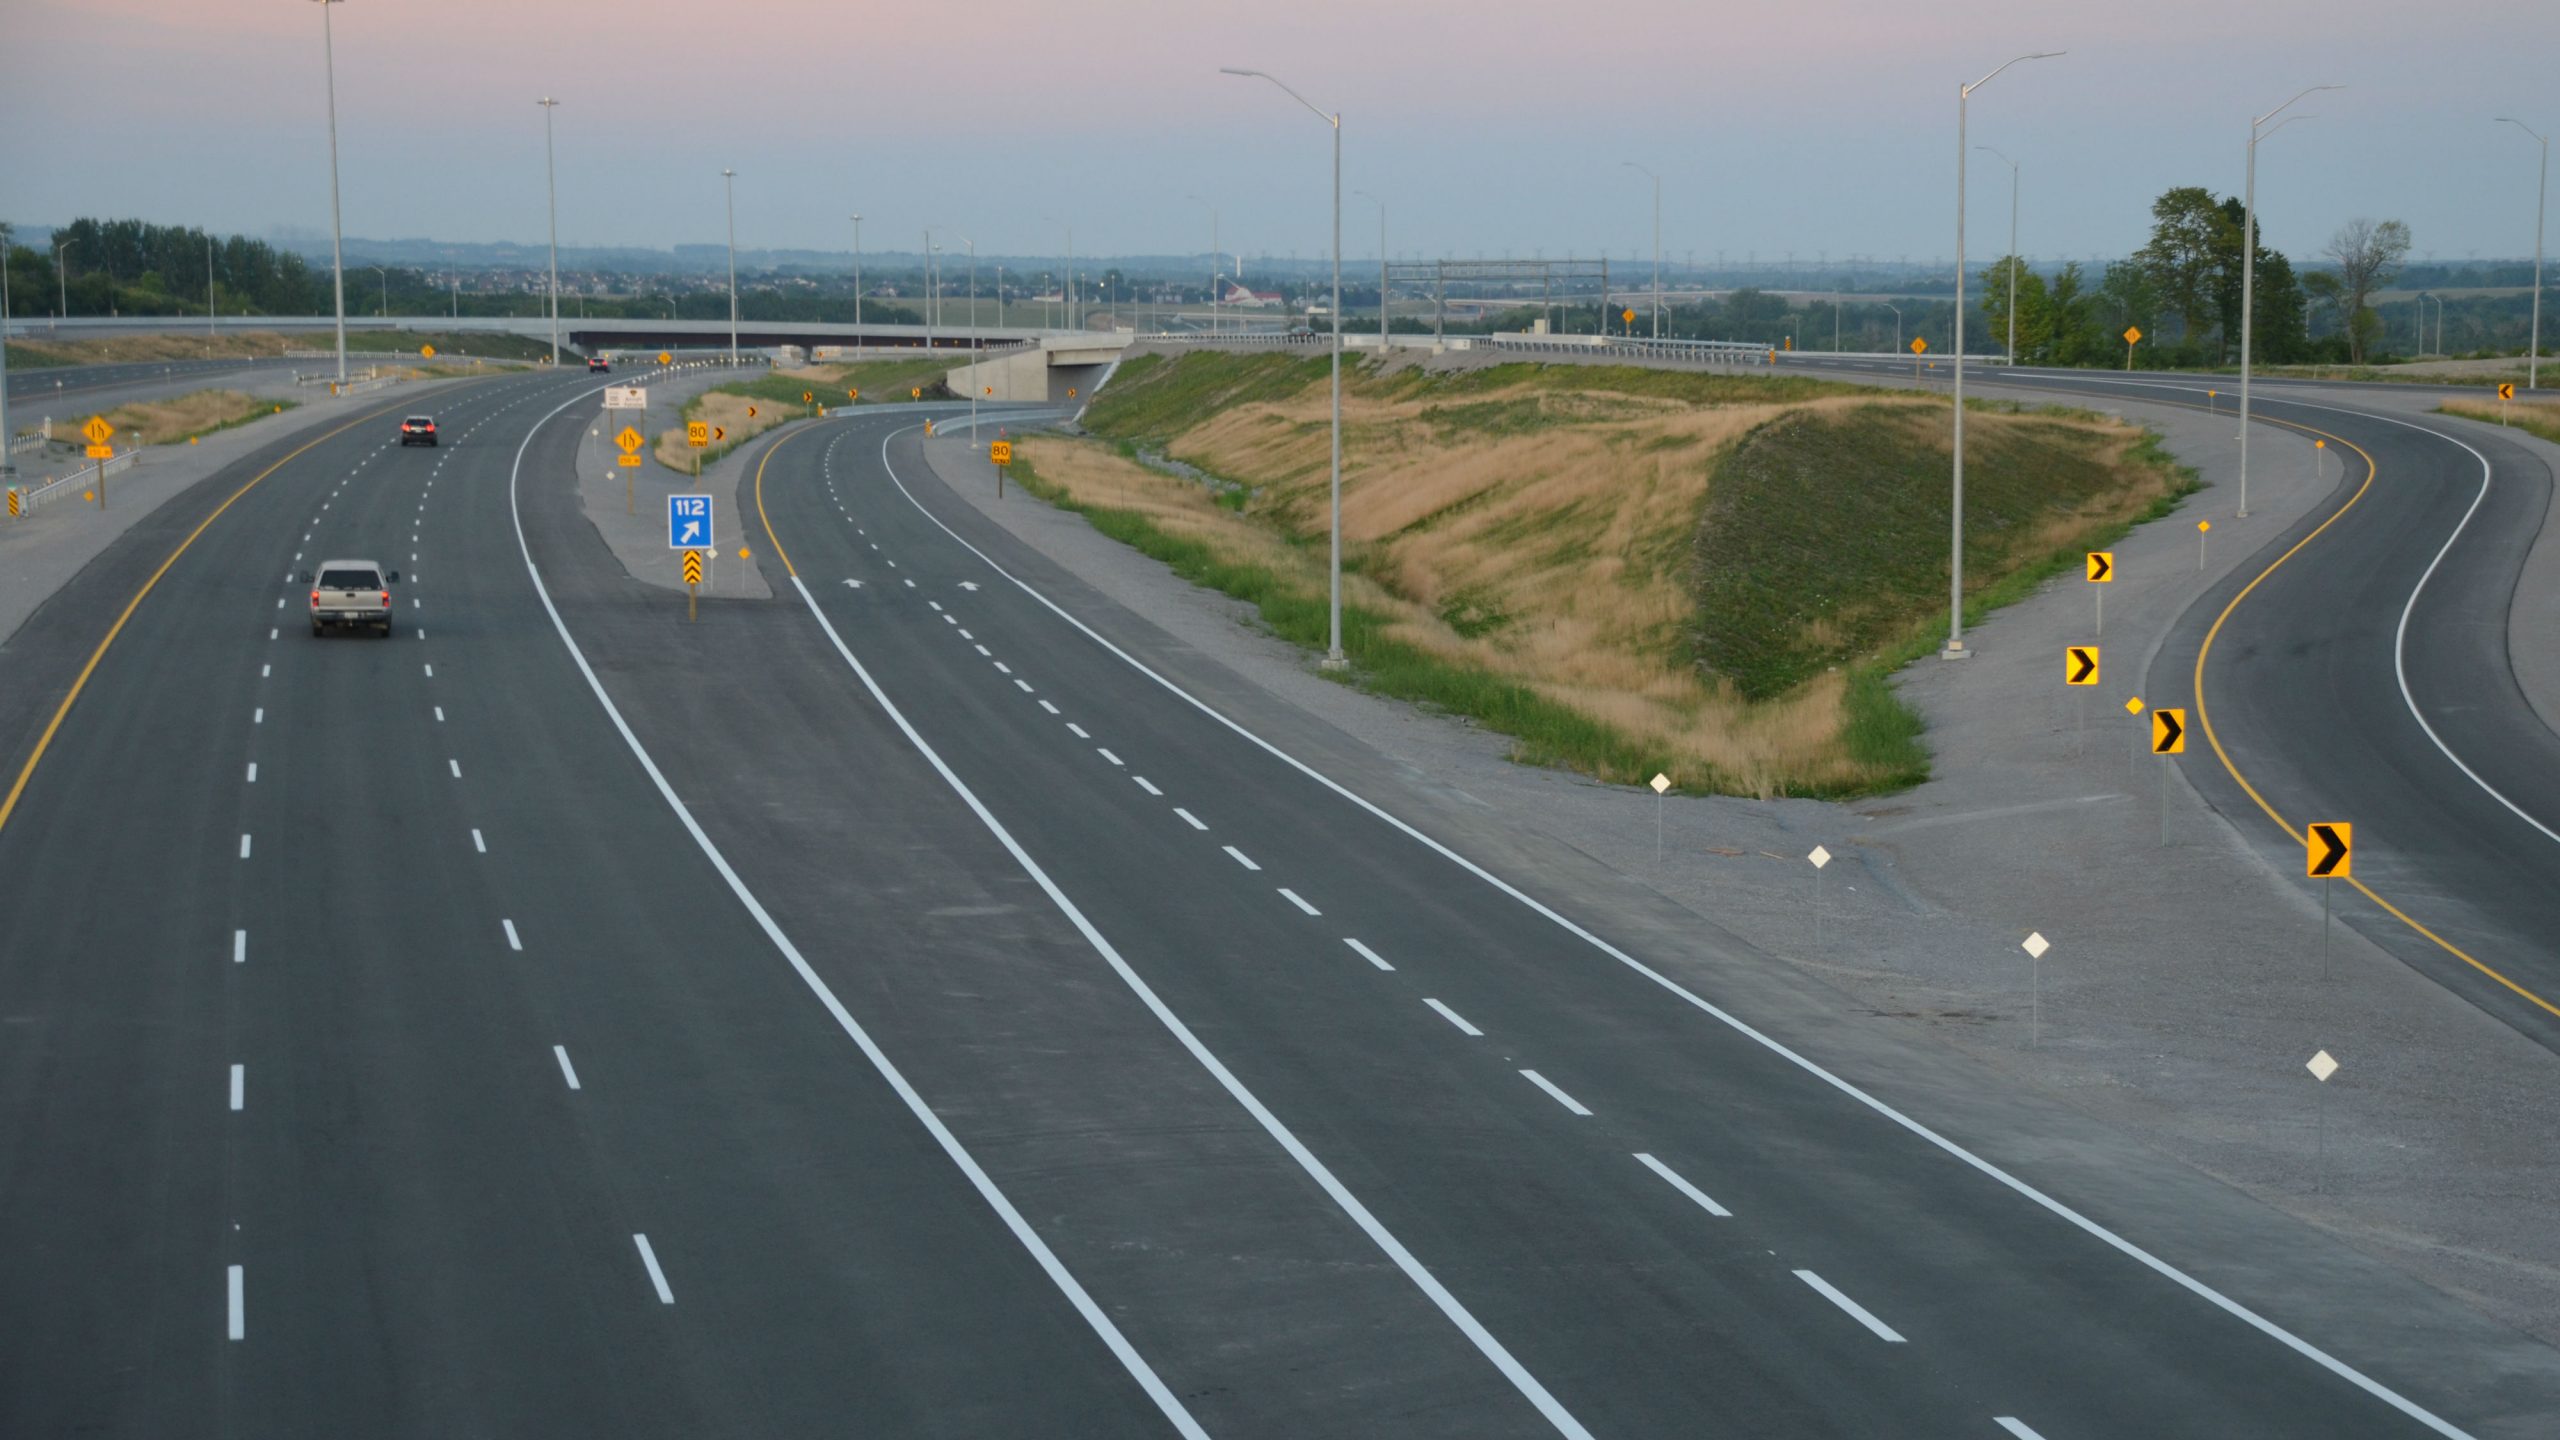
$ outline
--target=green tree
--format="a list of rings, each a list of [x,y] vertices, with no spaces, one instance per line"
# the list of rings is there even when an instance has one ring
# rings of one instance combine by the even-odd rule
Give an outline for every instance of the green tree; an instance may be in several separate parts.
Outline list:
[[[2047,358],[2054,338],[2046,283],[2018,257],[2010,255],[1995,263],[1985,273],[1983,284],[1986,338],[2007,345],[2009,333],[2009,298],[2013,270],[2017,299],[2016,348],[2019,357]]]
[[[2344,316],[2344,327],[2352,362],[2362,363],[2369,349],[2379,337],[2381,326],[2368,304],[2371,294],[2387,285],[2397,273],[2412,243],[2408,225],[2398,220],[2375,222],[2359,217],[2346,223],[2334,236],[2326,252],[2336,268],[2337,285]]]
[[[2238,244],[2236,229],[2208,188],[2189,186],[2167,190],[2152,203],[2154,226],[2151,239],[2135,256],[2146,276],[2158,306],[2176,315],[2181,322],[2181,341],[2201,351],[2209,334],[2215,333],[2223,279],[2233,271]]]
[[[2049,351],[2047,357],[2053,364],[2077,366],[2096,364],[2107,358],[2109,347],[2098,316],[2099,297],[2087,289],[2085,271],[2074,261],[2057,272],[2049,288],[2045,304]]]

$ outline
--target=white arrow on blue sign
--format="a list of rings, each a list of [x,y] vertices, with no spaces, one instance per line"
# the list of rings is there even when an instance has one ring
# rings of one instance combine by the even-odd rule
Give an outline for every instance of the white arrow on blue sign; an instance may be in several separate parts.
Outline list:
[[[676,493],[667,496],[668,544],[674,550],[707,549],[714,547],[712,496],[705,494]]]

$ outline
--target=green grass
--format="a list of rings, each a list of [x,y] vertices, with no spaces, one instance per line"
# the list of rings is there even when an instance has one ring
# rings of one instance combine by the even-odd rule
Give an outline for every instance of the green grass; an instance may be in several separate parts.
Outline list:
[[[455,333],[350,329],[345,336],[349,353],[418,355],[423,346],[434,345],[440,358],[455,357],[466,359],[547,360],[551,353],[549,340],[500,331]],[[576,356],[563,348],[563,366],[580,363]],[[326,348],[335,338],[325,336],[311,348]]]
[[[1597,773],[1648,773],[1666,760],[1604,724],[1518,684],[1471,666],[1454,663],[1385,636],[1383,618],[1362,606],[1346,603],[1343,616],[1343,646],[1354,667],[1345,678],[1363,690],[1463,716],[1513,739],[1518,760]],[[1100,533],[1161,562],[1189,582],[1252,604],[1265,627],[1278,637],[1311,651],[1323,651],[1329,643],[1330,617],[1326,594],[1266,566],[1225,561],[1204,543],[1169,534],[1137,512],[1079,503],[1017,453],[1010,475],[1026,492],[1082,516]]]
[[[86,363],[75,358],[41,352],[18,344],[8,344],[6,351],[6,366],[11,371],[65,367]]]

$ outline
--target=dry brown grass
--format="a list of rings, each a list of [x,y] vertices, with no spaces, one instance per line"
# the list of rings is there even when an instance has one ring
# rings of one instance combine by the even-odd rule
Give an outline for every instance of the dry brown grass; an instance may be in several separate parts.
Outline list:
[[[813,413],[812,408],[798,404],[737,395],[715,390],[706,392],[690,405],[690,416],[726,432],[725,439],[715,440],[710,448],[715,454],[733,448],[786,421]],[[662,466],[690,472],[694,462],[683,425],[660,432],[654,451]]]
[[[223,331],[216,336],[181,331],[65,341],[16,337],[8,341],[12,352],[64,364],[92,364],[216,358],[256,358],[280,356],[288,347],[287,338],[275,331]],[[289,343],[307,345],[308,339]]]
[[[204,390],[163,399],[130,403],[106,412],[104,417],[117,431],[120,439],[138,430],[144,445],[176,444],[269,413],[275,403],[232,390]]]
[[[2560,444],[2560,399],[2534,398],[2504,404],[2495,400],[2450,399],[2438,406],[2442,412],[2521,428],[2541,438]]]

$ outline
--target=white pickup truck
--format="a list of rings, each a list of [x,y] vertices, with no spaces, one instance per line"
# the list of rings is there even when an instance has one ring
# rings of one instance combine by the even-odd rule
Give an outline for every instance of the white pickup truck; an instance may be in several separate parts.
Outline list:
[[[388,638],[392,632],[392,599],[389,586],[399,581],[398,571],[384,571],[377,561],[357,559],[335,559],[322,562],[316,574],[305,572],[303,578],[311,586],[309,616],[312,634],[319,637],[331,626],[349,627],[376,626],[380,636]]]

